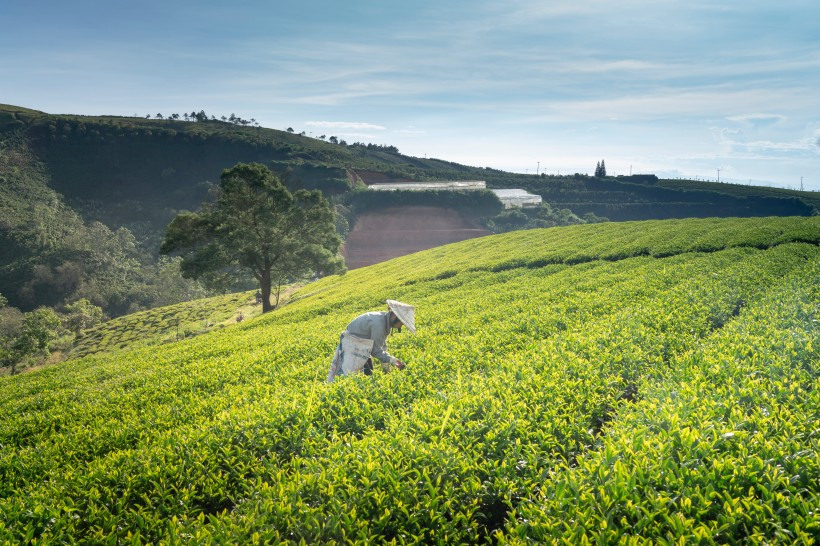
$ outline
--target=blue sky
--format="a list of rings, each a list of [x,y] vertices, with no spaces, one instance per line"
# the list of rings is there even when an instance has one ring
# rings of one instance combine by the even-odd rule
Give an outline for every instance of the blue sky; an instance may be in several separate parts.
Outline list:
[[[696,177],[723,180],[798,188],[820,190],[820,8],[817,0],[739,1],[594,0],[412,1],[237,0],[233,1],[82,1],[0,0],[0,101],[54,113],[141,115],[204,110],[210,114],[256,118],[263,126],[397,146],[405,154],[528,173],[592,172],[598,159],[605,159],[610,174],[653,172],[665,177]]]

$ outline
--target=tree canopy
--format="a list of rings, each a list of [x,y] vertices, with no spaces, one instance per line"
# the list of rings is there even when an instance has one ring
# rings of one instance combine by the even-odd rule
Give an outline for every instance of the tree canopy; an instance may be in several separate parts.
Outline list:
[[[18,364],[32,356],[47,350],[50,342],[56,339],[61,323],[56,313],[50,308],[42,307],[23,315],[19,324],[13,326],[10,332],[0,331],[0,367],[9,367],[12,375],[16,373]]]
[[[208,284],[225,275],[235,275],[239,269],[250,270],[259,283],[263,299],[263,313],[272,310],[278,303],[279,290],[284,283],[317,275],[344,272],[344,261],[338,253],[342,241],[336,233],[333,209],[319,191],[298,190],[292,194],[267,167],[258,163],[240,163],[223,172],[213,201],[203,203],[198,211],[179,213],[169,225],[160,251],[165,254],[178,253],[182,256],[181,269],[185,277],[202,279]],[[270,303],[271,289],[276,286],[276,305]]]
[[[71,331],[78,337],[81,331],[90,327],[100,322],[103,318],[103,310],[99,307],[94,305],[87,299],[83,298],[65,306],[63,321],[65,327]]]

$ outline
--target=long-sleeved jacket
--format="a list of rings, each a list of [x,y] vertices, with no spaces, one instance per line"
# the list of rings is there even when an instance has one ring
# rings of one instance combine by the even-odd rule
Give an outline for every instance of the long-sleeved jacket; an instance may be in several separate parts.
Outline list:
[[[373,340],[372,356],[385,363],[395,365],[397,360],[387,352],[386,339],[390,332],[390,327],[388,323],[388,318],[389,312],[369,312],[359,316],[348,324],[346,331],[358,337]]]

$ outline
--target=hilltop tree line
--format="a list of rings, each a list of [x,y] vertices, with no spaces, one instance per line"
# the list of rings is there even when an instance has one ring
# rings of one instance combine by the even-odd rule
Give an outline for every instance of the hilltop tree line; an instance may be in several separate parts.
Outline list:
[[[208,116],[204,110],[200,110],[199,112],[193,111],[190,113],[184,113],[181,115],[177,113],[166,115],[158,113],[153,116],[154,119],[175,121],[181,119],[185,121],[196,122],[219,122],[228,123],[240,126],[247,126],[260,127],[260,124],[253,118],[248,120],[237,116],[233,113],[229,116],[222,116],[218,118],[214,115]],[[144,116],[147,120],[152,118],[152,114],[147,114]],[[135,113],[133,117],[139,117]]]
[[[329,136],[322,134],[315,138],[322,140],[326,140],[331,143],[370,151],[374,151],[394,153],[398,154],[399,150],[396,146],[390,145],[384,145],[360,142],[359,141],[349,144],[345,140],[341,139],[334,135]],[[294,129],[292,127],[288,127],[286,131],[292,134],[296,134]],[[300,136],[308,136],[304,130],[297,134]]]

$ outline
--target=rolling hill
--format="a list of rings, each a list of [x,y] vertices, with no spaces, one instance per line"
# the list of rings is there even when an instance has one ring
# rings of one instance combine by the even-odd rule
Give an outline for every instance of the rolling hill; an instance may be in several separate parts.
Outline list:
[[[487,168],[470,167],[442,160],[403,156],[393,147],[357,144],[336,144],[286,131],[238,125],[213,119],[201,122],[133,117],[57,115],[6,105],[0,107],[0,176],[16,169],[36,169],[46,175],[38,184],[46,184],[88,220],[100,220],[113,229],[123,225],[155,244],[159,235],[177,210],[195,208],[207,195],[207,181],[216,182],[222,170],[238,162],[260,161],[282,175],[292,187],[318,188],[329,195],[348,193],[357,183],[375,181],[485,179],[490,187],[524,187],[542,195],[547,202],[568,206],[578,213],[594,212],[620,220],[703,216],[811,215],[820,203],[813,193],[750,187],[740,195],[719,184],[679,182],[676,186],[574,175],[561,177],[514,174]]]
[[[393,147],[359,143],[332,142],[291,132],[214,119],[203,112],[177,119],[50,114],[11,105],[0,105],[0,291],[14,307],[29,311],[41,305],[56,307],[86,297],[114,317],[168,300],[159,290],[157,251],[166,226],[178,211],[195,209],[208,195],[209,183],[217,181],[222,170],[240,162],[261,162],[280,174],[290,187],[320,188],[347,216],[342,225],[357,237],[356,221],[372,200],[361,190],[370,181],[480,179],[492,188],[521,187],[539,194],[557,209],[570,209],[578,215],[589,213],[615,220],[694,217],[806,216],[818,213],[818,200],[815,193],[679,181],[658,181],[652,177],[597,178],[579,174],[561,177],[525,175],[460,165],[448,161],[404,156]],[[445,242],[464,238],[465,225],[480,222],[481,211],[464,215],[471,201],[464,196],[465,206],[447,206],[464,216],[451,233],[431,232],[417,238]],[[442,207],[441,196],[428,194],[420,206]],[[242,279],[233,290],[252,288],[252,279]],[[442,209],[442,218],[453,214]],[[392,205],[382,201],[381,209]]]
[[[811,543],[819,534],[820,468],[817,423],[820,332],[820,218],[753,218],[676,220],[598,224],[509,233],[455,243],[314,282],[293,293],[288,306],[238,325],[167,345],[100,353],[29,374],[0,379],[0,540],[4,542],[307,542],[407,543],[694,542]],[[409,363],[404,371],[323,382],[339,333],[357,313],[383,308],[386,297],[416,305],[418,334],[390,336],[390,352]]]

